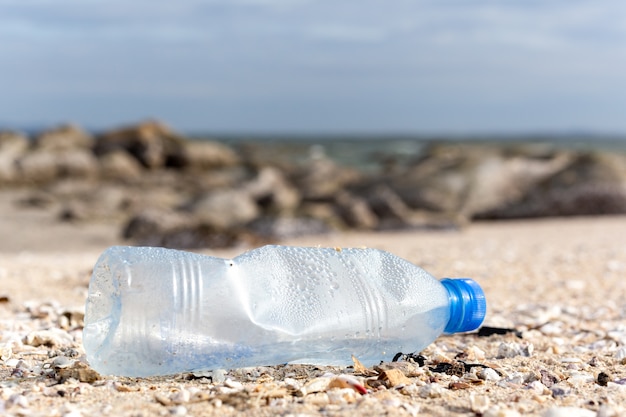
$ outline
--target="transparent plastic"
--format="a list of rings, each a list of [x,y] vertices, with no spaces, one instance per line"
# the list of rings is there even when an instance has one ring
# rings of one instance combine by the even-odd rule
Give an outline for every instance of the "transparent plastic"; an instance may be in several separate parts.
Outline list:
[[[485,297],[478,284],[468,279],[439,281],[419,267],[387,252],[374,249],[346,249],[267,246],[249,251],[233,259],[224,259],[162,248],[116,246],[105,251],[95,265],[87,299],[83,341],[88,360],[94,369],[103,374],[130,376],[168,375],[180,372],[289,363],[307,363],[333,365],[349,365],[353,354],[367,366],[392,359],[396,352],[419,352],[444,332],[470,331],[479,327],[485,315]]]

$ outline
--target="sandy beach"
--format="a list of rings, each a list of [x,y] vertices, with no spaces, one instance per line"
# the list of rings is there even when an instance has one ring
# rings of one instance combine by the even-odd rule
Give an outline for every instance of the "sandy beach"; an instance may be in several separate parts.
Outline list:
[[[292,365],[142,379],[97,375],[86,365],[82,345],[82,317],[91,269],[99,254],[109,245],[122,243],[117,230],[104,224],[83,225],[61,224],[35,210],[15,210],[7,196],[2,201],[0,267],[0,414],[9,415],[57,416],[268,415],[411,415],[506,416],[529,415],[554,416],[614,416],[626,414],[626,281],[626,218],[618,216],[565,218],[499,222],[476,222],[459,231],[350,232],[298,238],[279,242],[292,245],[344,247],[365,246],[387,250],[419,265],[438,277],[473,277],[484,287],[489,305],[485,326],[513,329],[517,332],[480,337],[476,333],[440,337],[421,354],[427,359],[423,367],[414,362],[385,363],[373,368],[330,368]],[[207,254],[229,257],[251,248],[249,247],[202,251]],[[451,372],[460,363],[466,366]]]

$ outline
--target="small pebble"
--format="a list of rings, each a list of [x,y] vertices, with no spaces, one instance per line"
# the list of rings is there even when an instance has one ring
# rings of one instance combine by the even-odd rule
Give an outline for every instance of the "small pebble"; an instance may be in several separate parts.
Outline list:
[[[241,382],[233,380],[229,378],[224,381],[224,386],[236,390],[243,390],[243,385]]]
[[[283,383],[285,384],[286,388],[292,391],[296,391],[300,390],[301,386],[301,385],[297,380],[292,378],[287,377],[283,379]]]
[[[61,408],[59,411],[63,417],[82,417],[83,415],[74,405],[69,403],[65,403]]]
[[[211,372],[211,374],[212,382],[217,384],[222,383],[226,380],[226,370],[222,369],[216,369]]]
[[[561,387],[556,387],[556,386],[551,388],[552,396],[556,398],[559,397],[564,397],[568,395],[570,391]]]
[[[615,359],[616,359],[624,364],[623,362],[626,358],[626,347],[621,347],[616,351],[614,355]]]
[[[183,404],[189,402],[191,395],[189,391],[185,389],[180,389],[172,394],[170,397],[170,401],[174,404]]]
[[[526,379],[525,375],[519,372],[515,372],[510,375],[504,379],[500,381],[499,386],[506,386],[507,384],[516,385],[523,385],[526,380]]]
[[[12,368],[16,368],[20,362],[20,359],[14,358],[8,360],[4,363],[6,367]]]
[[[0,345],[0,360],[5,361],[5,362],[11,358],[13,351],[11,346],[3,344],[4,345]]]
[[[515,410],[507,408],[500,408],[499,406],[495,406],[490,408],[483,413],[483,417],[521,417],[520,413]]]
[[[55,357],[51,364],[51,366],[55,369],[62,369],[70,367],[75,363],[75,361],[64,356],[59,356]]]
[[[357,399],[359,395],[356,391],[350,388],[342,388],[338,389],[330,390],[327,393],[330,404],[337,404],[354,403]]]
[[[544,412],[543,417],[596,417],[596,412],[591,410],[575,407],[555,407],[549,409]]]
[[[423,398],[437,398],[442,396],[444,392],[444,388],[440,385],[436,383],[431,383],[419,388],[419,396]]]
[[[27,399],[24,395],[20,394],[14,394],[9,397],[9,398],[7,402],[9,405],[14,406],[18,406],[25,409],[29,407],[29,403]]]
[[[325,391],[328,387],[332,378],[330,377],[319,377],[311,380],[306,383],[300,390],[301,395],[304,396],[315,393]]]
[[[183,416],[187,415],[187,411],[188,411],[186,407],[181,405],[177,405],[179,406],[174,407],[169,410],[169,413],[174,416]]]
[[[404,373],[398,369],[390,369],[382,372],[378,379],[384,381],[388,387],[392,388],[401,385],[408,385],[412,384],[412,381],[404,375]]]
[[[571,373],[567,380],[568,383],[575,386],[579,386],[585,384],[594,382],[595,379],[592,374],[584,372],[576,372],[576,371]]]
[[[73,339],[69,333],[61,329],[55,328],[47,330],[34,331],[26,335],[23,340],[24,344],[36,347],[41,346],[45,346],[68,347],[72,345]]]
[[[609,381],[611,380],[611,379],[610,375],[604,372],[600,372],[597,377],[597,381],[598,385],[603,386],[607,386]]]
[[[512,342],[507,343],[500,343],[498,350],[497,358],[501,359],[504,358],[512,358],[517,356],[530,357],[534,349],[533,344],[524,344]]]
[[[494,369],[490,368],[481,368],[476,374],[481,380],[490,381],[498,381],[502,378],[501,377]]]
[[[484,395],[476,395],[472,393],[469,398],[470,404],[470,408],[474,413],[479,414],[484,414],[490,406],[490,400],[488,396]]]

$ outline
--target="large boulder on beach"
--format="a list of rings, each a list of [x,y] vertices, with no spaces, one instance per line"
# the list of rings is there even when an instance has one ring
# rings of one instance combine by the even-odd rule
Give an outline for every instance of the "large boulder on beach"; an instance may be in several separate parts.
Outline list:
[[[124,227],[122,233],[124,238],[130,240],[136,245],[149,246],[155,246],[179,249],[212,248],[220,248],[233,246],[246,237],[235,230],[218,230],[206,224],[201,223],[195,218],[181,211],[157,209],[148,209],[138,213],[129,220]]]
[[[91,149],[93,145],[94,139],[92,135],[76,125],[70,124],[65,124],[39,133],[35,138],[34,142],[37,149],[44,150],[49,150],[62,151],[80,149]]]
[[[17,176],[16,182],[24,184],[41,184],[54,182],[59,179],[72,178],[92,178],[98,175],[98,162],[92,151],[93,138],[89,133],[74,125],[63,125],[42,132],[36,136],[32,145],[20,151],[15,164]],[[23,148],[23,140],[19,140],[19,148]]]
[[[17,161],[18,171],[20,182],[30,184],[49,183],[61,178],[88,178],[95,177],[98,172],[98,163],[95,157],[91,151],[83,149],[69,149],[64,151],[47,149],[37,149],[24,155]]]
[[[19,157],[25,153],[29,146],[29,142],[28,138],[20,133],[11,131],[2,131],[0,134],[0,185],[5,184],[12,183],[18,180],[18,168],[17,161]]]
[[[109,152],[98,158],[99,168],[101,178],[108,180],[117,180],[126,181],[139,178],[142,174],[143,168],[139,161],[126,151],[121,149]]]
[[[559,152],[555,151],[536,153],[526,149],[513,150],[503,146],[481,145],[435,144],[426,150],[419,160],[405,172],[398,174],[392,178],[390,186],[408,206],[440,213],[445,213],[452,218],[463,218],[470,219],[485,212],[509,205],[521,200],[541,182],[561,171],[572,160],[571,152],[565,151]]]
[[[626,153],[594,151],[596,152],[579,152],[574,155],[566,166],[556,173],[540,182],[521,199],[511,204],[505,205],[480,213],[477,217],[487,219],[585,215],[626,214]]]
[[[240,158],[234,150],[228,146],[214,141],[202,140],[187,140],[182,142],[180,147],[173,151],[168,160],[168,165],[183,168],[192,171],[203,171],[232,166],[236,165],[240,162]]]
[[[218,230],[225,230],[242,227],[259,217],[261,212],[255,200],[247,191],[239,189],[217,189],[206,193],[196,198],[184,208],[196,218],[200,224],[206,225]]]
[[[363,179],[363,175],[355,169],[339,165],[324,155],[320,155],[311,159],[310,163],[301,166],[298,172],[294,173],[293,178],[295,184],[304,199],[315,200],[332,200],[338,192],[353,184],[357,183]]]
[[[351,228],[363,230],[372,230],[378,227],[379,221],[378,216],[373,212],[366,199],[363,197],[356,195],[345,190],[342,190],[336,194],[334,204],[338,214],[346,225]]]
[[[23,153],[27,150],[29,146],[29,142],[28,137],[18,132],[12,131],[0,131],[0,155],[10,155],[15,156],[19,155]]]
[[[168,159],[171,155],[177,155],[180,151],[184,139],[164,124],[156,121],[149,121],[140,124],[113,130],[105,132],[98,136],[94,148],[95,153],[100,156],[115,151],[123,150],[134,156],[143,166],[153,169],[161,168],[167,165]]]
[[[294,213],[298,207],[301,201],[301,196],[299,192],[278,168],[267,166],[259,169],[257,176],[241,187],[262,207],[266,213],[281,215],[290,215]]]
[[[501,155],[485,157],[476,164],[469,177],[468,189],[459,209],[459,214],[469,219],[478,216],[482,213],[514,204],[524,198],[530,193],[535,193],[539,184],[560,172],[568,165],[574,156],[567,152],[556,152],[549,157],[538,159],[522,155]]]
[[[411,228],[457,228],[463,225],[464,222],[456,215],[451,215],[448,213],[442,213],[419,209],[411,207],[384,181],[377,180],[363,185],[355,190],[354,192],[365,200],[369,208],[378,219],[376,230],[395,230]]]
[[[107,220],[114,220],[119,221],[127,217],[126,209],[130,206],[134,197],[132,191],[125,188],[111,184],[101,184],[96,188],[89,181],[64,181],[51,188],[61,203],[61,207],[59,213],[59,218],[64,221],[85,222]]]

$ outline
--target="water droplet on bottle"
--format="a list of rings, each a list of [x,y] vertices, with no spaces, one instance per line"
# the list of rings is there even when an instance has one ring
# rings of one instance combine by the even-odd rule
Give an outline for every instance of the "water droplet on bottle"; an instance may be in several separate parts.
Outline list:
[[[337,282],[333,281],[334,282],[331,282],[330,286],[331,290],[335,290],[339,289],[340,286],[339,285]]]

